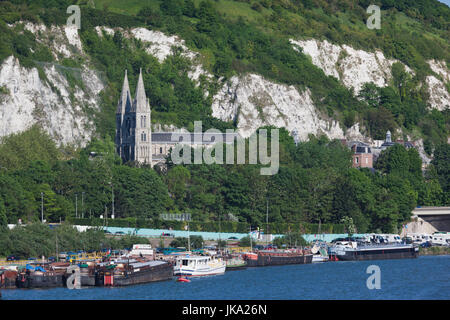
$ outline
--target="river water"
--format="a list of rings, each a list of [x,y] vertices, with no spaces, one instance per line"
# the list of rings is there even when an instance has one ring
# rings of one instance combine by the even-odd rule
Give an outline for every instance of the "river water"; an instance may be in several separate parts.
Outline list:
[[[92,300],[96,299],[147,300],[250,300],[350,299],[401,299],[431,299],[435,300],[450,299],[450,256],[422,256],[416,259],[365,261],[357,262],[331,262],[315,264],[263,267],[227,272],[223,275],[191,279],[191,283],[177,283],[176,280],[117,288],[90,287],[77,290],[70,290],[66,288],[44,289],[18,289],[2,290],[2,299],[25,300]],[[367,273],[367,268],[374,264],[380,268],[380,289],[368,289],[367,282],[372,273]]]

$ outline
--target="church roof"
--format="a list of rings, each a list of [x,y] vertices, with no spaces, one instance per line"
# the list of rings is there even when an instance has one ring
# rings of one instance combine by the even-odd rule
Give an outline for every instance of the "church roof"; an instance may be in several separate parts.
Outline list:
[[[197,144],[197,141],[201,141],[200,144],[214,144],[216,139],[215,134],[211,133],[191,133],[185,132],[181,133],[159,132],[152,132],[151,137],[152,135],[152,143],[164,143],[173,144],[185,142],[189,140],[191,144]],[[236,133],[222,133],[222,141],[228,143],[232,143],[237,138],[238,134]]]

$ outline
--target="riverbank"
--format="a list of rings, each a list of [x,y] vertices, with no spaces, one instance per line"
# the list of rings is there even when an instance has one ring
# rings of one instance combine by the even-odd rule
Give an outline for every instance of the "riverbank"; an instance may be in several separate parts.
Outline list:
[[[444,247],[434,246],[436,247],[422,248],[422,246],[419,250],[419,254],[422,255],[450,255],[450,247]]]

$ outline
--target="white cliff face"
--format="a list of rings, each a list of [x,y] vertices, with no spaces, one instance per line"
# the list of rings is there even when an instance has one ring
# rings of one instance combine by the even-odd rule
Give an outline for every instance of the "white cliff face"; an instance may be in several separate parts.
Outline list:
[[[431,75],[426,77],[426,83],[428,87],[428,91],[430,95],[428,103],[430,107],[442,111],[450,108],[450,94],[446,86],[450,81],[450,73],[445,61],[430,60],[428,63],[433,72],[435,72],[440,79],[435,76]]]
[[[394,63],[399,61],[395,59],[387,59],[381,51],[369,52],[362,50],[358,50],[346,45],[336,45],[331,43],[326,40],[322,41],[312,39],[310,40],[290,40],[294,49],[298,51],[300,47],[303,52],[311,57],[313,64],[322,69],[326,75],[335,77],[339,80],[348,88],[353,88],[355,93],[358,94],[364,84],[368,82],[372,82],[379,87],[386,87],[392,78],[391,68]],[[445,61],[430,60],[428,62],[431,68],[441,79],[431,75],[426,77],[430,98],[428,102],[430,108],[434,108],[441,111],[450,107],[450,95],[446,87],[446,83],[450,81],[450,74],[446,65]],[[407,72],[414,74],[413,70],[406,65],[404,65]]]
[[[283,127],[290,132],[296,129],[301,140],[306,141],[309,134],[319,135],[324,134],[331,138],[343,138],[344,134],[337,121],[322,119],[314,105],[309,91],[299,92],[295,87],[278,84],[265,80],[262,76],[254,74],[248,74],[240,77],[235,76],[230,79],[214,97],[212,106],[213,116],[225,121],[231,121],[236,120],[239,134],[243,137],[248,137],[258,128],[265,125],[272,125],[278,127]]]
[[[44,25],[25,23],[23,28],[33,33],[36,37],[36,41],[48,46],[53,54],[56,63],[40,63],[45,78],[41,79],[37,68],[28,69],[21,66],[19,60],[11,56],[4,60],[0,66],[0,86],[6,88],[7,94],[0,94],[0,137],[23,131],[38,123],[59,143],[83,146],[90,140],[95,131],[94,123],[87,113],[98,109],[98,95],[104,86],[97,73],[88,66],[88,59],[83,52],[77,29],[70,27],[59,27],[53,26],[48,28]],[[87,59],[80,69],[67,68],[58,64],[59,59],[73,57],[75,54]],[[69,72],[78,79],[78,83],[68,83],[63,72]],[[13,28],[21,22],[9,26]]]
[[[72,99],[69,83],[53,64],[44,67],[44,72],[48,80],[52,84],[53,88],[41,79],[36,68],[28,69],[22,67],[17,59],[11,56],[0,65],[0,86],[6,87],[10,94],[2,95],[0,106],[0,137],[26,130],[34,124],[39,123],[57,141],[64,144],[73,144],[83,146],[89,141],[95,129],[92,122],[86,115],[83,109],[87,107],[97,108],[97,95],[104,87],[93,71],[87,71],[82,78],[90,80],[83,82],[85,86],[85,92],[76,86]]]
[[[379,87],[387,86],[392,76],[391,71],[392,64],[399,61],[392,59],[387,59],[381,51],[369,52],[361,50],[356,50],[348,45],[336,45],[332,44],[326,40],[320,41],[312,39],[313,40],[290,40],[295,50],[299,51],[298,47],[302,48],[303,53],[309,55],[315,65],[323,70],[326,75],[335,77],[343,83],[348,88],[353,88],[356,95],[360,91],[364,83],[372,82]],[[406,70],[413,71],[405,65]]]

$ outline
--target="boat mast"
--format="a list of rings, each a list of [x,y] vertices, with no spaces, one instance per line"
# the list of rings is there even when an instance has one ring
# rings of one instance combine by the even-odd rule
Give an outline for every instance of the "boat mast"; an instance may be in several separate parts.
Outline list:
[[[251,224],[250,226],[250,234],[249,232],[250,244],[251,248],[250,252],[252,252],[252,243],[251,228]]]
[[[268,200],[267,198],[266,205],[266,247],[268,244]]]
[[[188,252],[190,252],[190,235],[189,230],[190,232],[189,227],[189,220],[188,222],[188,226],[187,224],[188,228]]]

